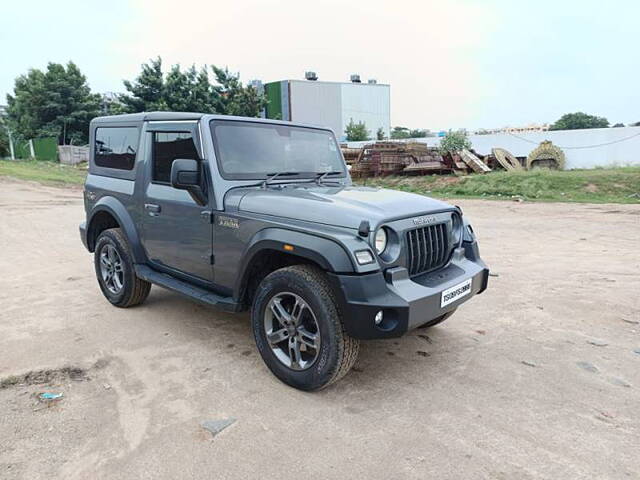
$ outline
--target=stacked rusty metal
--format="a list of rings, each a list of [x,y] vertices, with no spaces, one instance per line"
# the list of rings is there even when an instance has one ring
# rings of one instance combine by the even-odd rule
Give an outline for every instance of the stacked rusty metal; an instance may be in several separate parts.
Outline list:
[[[425,143],[411,142],[400,142],[382,141],[365,145],[360,151],[359,155],[351,162],[352,168],[351,173],[354,178],[360,178],[406,174],[411,175],[419,175],[433,173],[450,173],[452,169],[451,162],[446,162],[435,147],[428,147]],[[346,153],[351,156],[351,152]]]

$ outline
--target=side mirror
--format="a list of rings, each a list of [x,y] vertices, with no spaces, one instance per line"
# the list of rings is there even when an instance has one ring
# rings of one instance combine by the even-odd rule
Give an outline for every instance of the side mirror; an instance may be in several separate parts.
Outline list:
[[[206,205],[207,199],[201,187],[201,180],[200,165],[196,160],[190,159],[177,159],[172,162],[171,171],[171,184],[173,188],[187,191],[198,205]]]

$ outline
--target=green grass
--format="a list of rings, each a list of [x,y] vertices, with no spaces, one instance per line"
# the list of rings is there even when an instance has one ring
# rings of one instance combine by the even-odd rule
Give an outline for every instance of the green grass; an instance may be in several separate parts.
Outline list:
[[[619,168],[563,171],[541,170],[514,172],[494,172],[487,174],[477,174],[461,177],[451,176],[391,177],[373,178],[358,180],[358,184],[384,187],[443,198],[467,198],[512,199],[519,198],[530,201],[598,203],[640,203],[640,167],[623,167]]]
[[[358,180],[356,183],[379,186],[442,198],[472,198],[505,199],[521,198],[525,200],[594,203],[640,203],[640,167],[621,167],[622,168],[565,171],[538,170],[522,172],[494,172],[482,175],[476,174],[463,177],[437,175],[416,177],[388,177]],[[62,165],[54,162],[32,160],[26,161],[0,160],[0,175],[54,185],[83,185],[86,175],[86,168]]]
[[[0,160],[0,176],[4,176],[11,177],[23,180],[30,180],[46,184],[63,186],[72,185],[83,185],[87,173],[86,164],[83,166],[86,168],[64,165],[50,161],[28,160],[10,161],[12,160]]]

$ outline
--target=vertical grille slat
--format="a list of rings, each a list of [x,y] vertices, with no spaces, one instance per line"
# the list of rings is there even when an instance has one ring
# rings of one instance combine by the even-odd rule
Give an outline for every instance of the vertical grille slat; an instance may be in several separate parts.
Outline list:
[[[411,233],[413,232],[409,231],[407,235],[409,247],[409,269],[410,271],[414,270],[413,260],[415,256],[414,253],[414,243],[412,240]]]
[[[426,242],[426,233],[424,229],[420,229],[421,239],[421,248],[422,246],[424,252],[423,257],[423,263],[421,267],[421,269],[425,269],[427,267],[428,263],[428,250]]]
[[[441,237],[441,242],[439,250],[440,250],[440,263],[444,263],[445,259],[445,255],[448,253],[446,249],[446,227],[445,223],[440,225],[441,234],[440,239]]]
[[[407,244],[407,267],[411,276],[413,276],[436,269],[444,265],[449,256],[448,228],[446,223],[440,223],[438,224],[415,228],[406,232],[405,236]]]
[[[416,269],[420,271],[420,265],[422,261],[421,256],[422,258],[422,249],[420,246],[420,242],[418,238],[419,234],[418,230],[414,230],[413,232],[415,237],[414,241],[416,246]]]
[[[437,254],[438,260],[437,258],[437,263],[440,263],[441,259],[441,255],[443,254],[443,250],[442,246],[443,242],[443,237],[441,225],[436,225],[437,231],[438,244],[437,247]]]
[[[434,256],[433,255],[433,233],[432,228],[425,228],[427,229],[424,229],[428,231],[429,239],[429,243],[427,247],[429,250],[429,264],[432,264]]]

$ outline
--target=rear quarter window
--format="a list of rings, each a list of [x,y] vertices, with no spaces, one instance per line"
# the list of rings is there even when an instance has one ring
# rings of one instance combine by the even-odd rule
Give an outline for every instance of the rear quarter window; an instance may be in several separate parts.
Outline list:
[[[139,142],[139,131],[137,127],[98,127],[95,134],[94,151],[94,161],[96,165],[101,167],[122,170],[132,170],[134,166]]]

